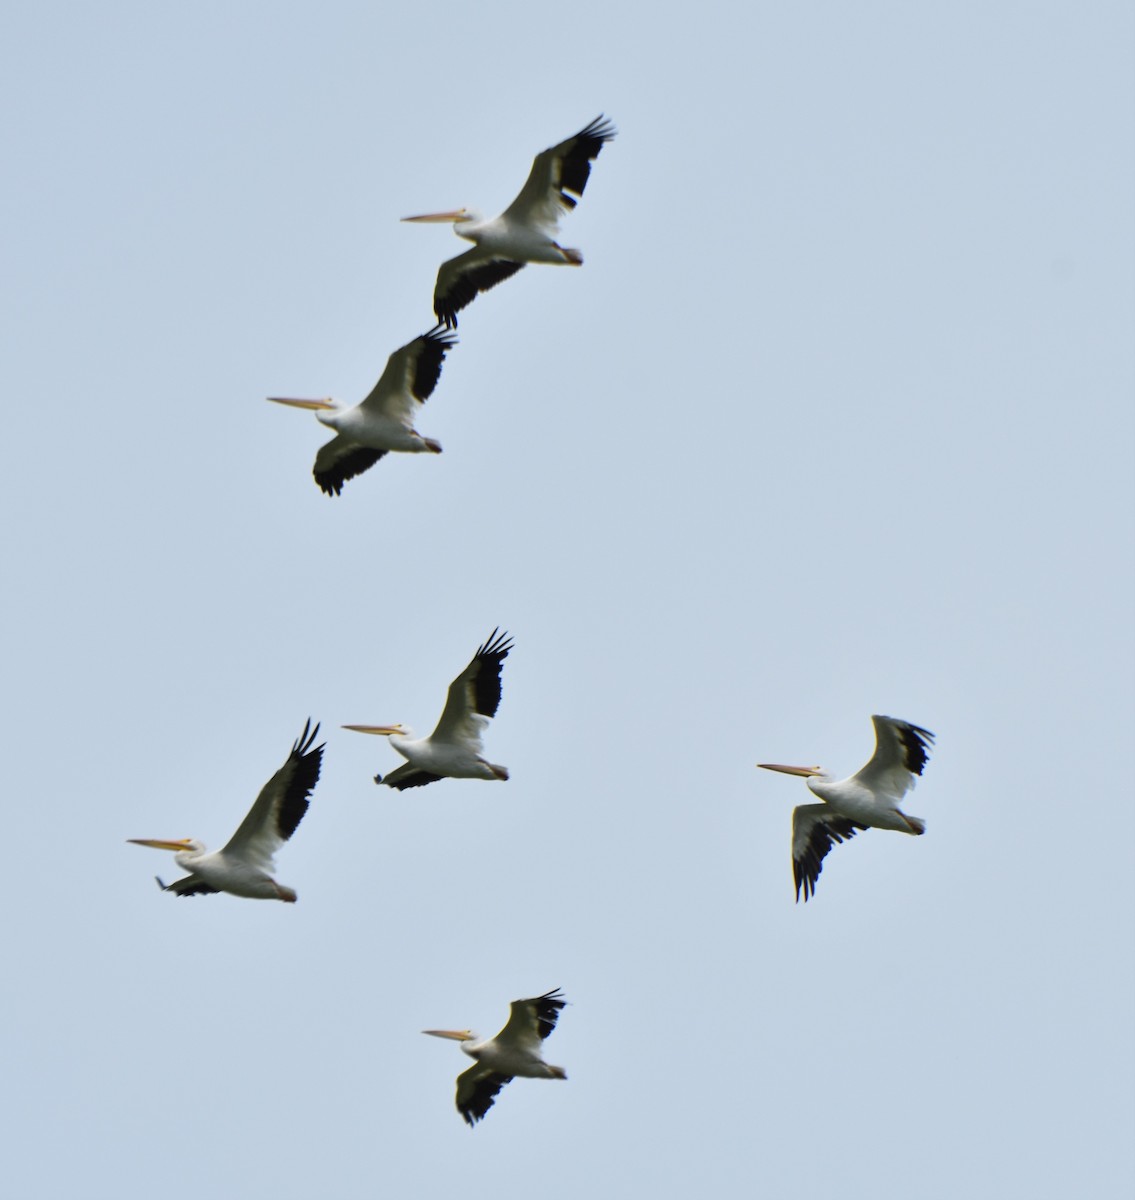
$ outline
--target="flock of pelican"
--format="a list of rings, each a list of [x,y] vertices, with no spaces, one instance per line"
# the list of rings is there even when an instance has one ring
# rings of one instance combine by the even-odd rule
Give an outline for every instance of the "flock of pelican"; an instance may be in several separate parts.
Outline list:
[[[412,222],[451,221],[458,236],[476,243],[473,249],[441,264],[432,302],[439,324],[391,354],[378,382],[364,401],[350,408],[335,400],[270,397],[274,402],[310,410],[336,434],[315,456],[314,477],[322,491],[331,496],[389,452],[441,453],[441,444],[414,429],[417,410],[436,388],[446,355],[456,343],[457,314],[478,296],[533,262],[581,266],[582,252],[558,245],[558,219],[577,205],[602,146],[615,137],[615,127],[601,116],[574,135],[537,155],[524,187],[502,215],[488,222],[467,209],[403,218]],[[829,849],[869,827],[923,835],[926,823],[903,812],[899,805],[925,769],[934,734],[905,720],[875,715],[875,754],[854,776],[836,781],[819,767],[760,763],[761,768],[802,777],[821,802],[801,805],[793,812],[791,852],[797,901],[811,899]],[[218,893],[295,903],[297,892],[274,879],[276,854],[299,827],[319,778],[325,744],[314,745],[320,726],[309,719],[282,766],[269,779],[234,834],[221,849],[210,853],[197,839],[127,839],[132,843],[172,852],[186,876],[159,887],[180,897]],[[402,791],[447,779],[509,780],[508,769],[485,758],[483,736],[500,705],[502,668],[514,642],[497,627],[449,686],[444,708],[431,735],[417,739],[405,724],[347,724],[343,729],[380,736],[406,761],[373,781]],[[541,1049],[566,1004],[557,988],[538,996],[512,1001],[508,1022],[494,1038],[479,1041],[470,1030],[424,1030],[428,1035],[456,1040],[474,1063],[457,1080],[456,1107],[470,1127],[485,1116],[503,1086],[516,1077],[566,1079],[564,1068],[545,1063]]]
[[[457,314],[478,296],[532,263],[581,266],[584,261],[580,250],[561,247],[556,240],[560,217],[574,208],[586,187],[593,163],[604,145],[617,135],[614,126],[601,115],[578,133],[537,155],[523,188],[506,210],[491,221],[466,208],[403,218],[407,222],[452,222],[456,235],[475,243],[474,248],[441,264],[432,301],[438,325],[390,355],[386,369],[368,396],[351,408],[334,399],[268,398],[277,403],[313,410],[319,421],[336,431],[336,437],[319,449],[312,474],[325,495],[339,495],[345,482],[367,470],[388,452],[442,453],[440,442],[422,435],[413,427],[417,411],[436,388],[445,354],[457,343],[450,331],[457,327]]]

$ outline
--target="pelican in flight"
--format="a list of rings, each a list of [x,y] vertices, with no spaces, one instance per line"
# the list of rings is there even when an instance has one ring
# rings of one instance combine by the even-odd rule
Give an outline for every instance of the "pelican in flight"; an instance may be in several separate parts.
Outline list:
[[[336,431],[336,436],[318,450],[313,469],[314,479],[326,495],[340,494],[344,483],[369,469],[390,451],[441,454],[441,443],[418,433],[414,427],[415,414],[437,385],[445,355],[457,340],[437,327],[390,354],[385,370],[367,397],[352,408],[334,399],[299,399],[268,397],[271,402],[313,410],[318,420]]]
[[[502,664],[513,644],[507,634],[495,629],[484,644],[479,647],[471,661],[450,685],[444,709],[433,734],[416,740],[411,729],[403,725],[344,725],[345,729],[388,737],[389,744],[408,761],[385,776],[375,775],[374,780],[399,790],[426,785],[442,778],[471,778],[489,780],[508,780],[508,768],[488,762],[483,756],[482,733],[497,710],[500,702]]]
[[[158,877],[159,887],[181,897],[226,892],[239,896],[295,903],[298,894],[292,889],[278,883],[273,877],[275,852],[291,837],[309,807],[309,797],[318,780],[324,746],[311,747],[320,727],[309,720],[283,766],[271,777],[231,840],[220,850],[208,854],[202,842],[189,838],[176,840],[128,839],[131,843],[175,852],[175,862],[191,874],[166,886]]]
[[[439,322],[451,329],[457,327],[457,313],[473,301],[478,294],[498,285],[530,262],[579,266],[584,262],[581,251],[560,246],[556,240],[561,214],[572,211],[585,189],[592,165],[605,143],[617,136],[614,126],[601,115],[575,135],[537,155],[525,185],[510,206],[495,219],[487,220],[473,210],[462,209],[402,218],[408,222],[453,222],[455,234],[475,243],[475,248],[441,264],[434,293],[434,310]]]
[[[471,1031],[425,1030],[425,1034],[459,1041],[463,1052],[475,1060],[475,1064],[457,1077],[456,1107],[470,1127],[485,1116],[501,1089],[515,1077],[567,1079],[564,1068],[544,1063],[540,1045],[554,1029],[560,1012],[567,1004],[557,988],[540,996],[512,1002],[508,1022],[495,1038],[479,1042]]]
[[[836,781],[819,767],[801,767],[762,763],[761,768],[805,777],[809,789],[825,803],[798,806],[793,813],[792,854],[797,903],[802,889],[806,901],[813,895],[823,862],[833,843],[841,843],[867,828],[887,829],[918,836],[926,832],[924,820],[904,814],[898,806],[924,770],[934,735],[927,730],[900,719],[877,715],[872,716],[876,737],[875,754],[861,770],[847,779]]]

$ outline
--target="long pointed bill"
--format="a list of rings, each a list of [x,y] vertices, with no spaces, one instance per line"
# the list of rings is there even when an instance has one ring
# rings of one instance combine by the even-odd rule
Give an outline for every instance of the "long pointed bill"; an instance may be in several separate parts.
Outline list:
[[[340,726],[344,729],[368,734],[388,736],[394,734],[398,734],[402,732],[402,727],[400,724],[388,725],[352,725]]]
[[[471,1040],[472,1036],[471,1032],[467,1030],[460,1031],[438,1030],[424,1030],[423,1034],[460,1041]]]
[[[822,774],[821,768],[815,767],[807,767],[773,764],[763,764],[757,764],[758,768],[766,769],[798,776],[810,777]]]
[[[150,839],[126,839],[128,843],[177,852],[187,849],[190,839],[172,840]]]
[[[400,219],[404,222],[421,223],[434,223],[453,222],[465,216],[467,210],[463,208],[457,210],[412,216]]]
[[[335,405],[332,401],[325,399],[306,399],[267,397],[269,401],[285,405],[312,410],[322,410],[333,409]]]

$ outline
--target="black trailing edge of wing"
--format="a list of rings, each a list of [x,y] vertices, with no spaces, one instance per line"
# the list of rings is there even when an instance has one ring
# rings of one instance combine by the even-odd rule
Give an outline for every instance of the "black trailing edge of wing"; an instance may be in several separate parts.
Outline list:
[[[535,1006],[538,1032],[541,1040],[546,1039],[554,1029],[561,1011],[568,1003],[563,997],[558,987],[528,1002]]]
[[[501,670],[503,662],[514,644],[507,633],[501,633],[498,626],[476,653],[473,660],[479,663],[479,669],[473,681],[473,686],[476,712],[487,717],[495,717],[501,698]]]
[[[921,775],[928,761],[929,753],[936,736],[928,730],[903,721],[896,720],[897,732],[904,749],[904,766],[914,774]]]
[[[220,890],[209,885],[202,880],[196,880],[191,876],[168,885],[163,882],[160,877],[155,876],[155,880],[162,891],[169,891],[180,897],[197,895],[218,894]]]
[[[437,385],[446,353],[457,344],[457,339],[440,324],[418,338],[419,346],[410,390],[417,401],[423,402],[431,396]]]
[[[446,294],[442,295],[435,289],[434,310],[439,322],[450,330],[458,327],[457,313],[469,305],[479,293],[490,290],[522,269],[524,263],[501,259],[493,259],[470,270],[464,271],[453,279]]]
[[[502,1088],[511,1081],[513,1077],[495,1074],[487,1074],[476,1082],[475,1089],[463,1107],[458,1104],[458,1110],[468,1125],[472,1127],[487,1114]]]
[[[560,186],[562,203],[573,209],[578,201],[564,192],[573,192],[577,196],[582,196],[591,173],[591,164],[598,156],[604,143],[613,139],[617,132],[613,124],[601,114],[574,137],[574,146],[562,157]]]
[[[359,446],[341,457],[325,471],[313,471],[314,480],[326,495],[339,495],[345,482],[364,472],[375,465],[388,451]]]
[[[418,771],[394,780],[393,773],[385,779],[386,784],[400,791],[429,784],[440,780],[443,777],[426,771]],[[381,782],[381,777],[376,777],[375,783]]]
[[[834,843],[841,843],[854,837],[857,831],[864,831],[867,827],[850,819],[841,817],[832,817],[815,823],[810,833],[807,845],[799,860],[793,859],[793,865],[797,904],[803,889],[805,903],[815,892],[815,886],[822,869],[822,862]]]
[[[320,775],[324,744],[311,748],[320,728],[319,723],[312,727],[311,718],[307,719],[304,730],[294,744],[285,767],[288,777],[284,782],[284,795],[278,809],[277,820],[278,835],[286,841],[290,838],[308,809],[310,795],[317,783]]]

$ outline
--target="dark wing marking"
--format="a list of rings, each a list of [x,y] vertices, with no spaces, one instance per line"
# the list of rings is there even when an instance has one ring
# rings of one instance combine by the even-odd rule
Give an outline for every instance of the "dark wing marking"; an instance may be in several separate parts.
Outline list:
[[[210,894],[219,894],[220,890],[211,886],[194,874],[191,874],[168,885],[163,882],[160,877],[154,876],[161,890],[172,892],[179,896],[188,896]]]
[[[511,1081],[513,1077],[489,1072],[477,1075],[478,1067],[473,1067],[458,1078],[456,1105],[467,1124],[471,1127],[486,1115],[502,1088]]]
[[[414,767],[407,763],[397,768],[384,777],[376,777],[376,783],[381,782],[400,791],[429,784],[441,780],[441,776]]]
[[[240,855],[246,855],[263,865],[269,863],[278,847],[291,837],[309,807],[309,797],[319,778],[324,744],[310,748],[319,730],[318,724],[313,728],[309,717],[302,733],[294,744],[286,761],[264,786],[249,812],[224,849]]]
[[[561,1011],[567,1005],[558,987],[538,997],[524,1002],[535,1007],[535,1014],[537,1030],[542,1041],[546,1039],[554,1029]]]
[[[794,845],[793,866],[797,904],[803,889],[805,902],[815,894],[815,886],[822,869],[822,863],[834,843],[840,843],[853,837],[867,827],[844,817],[815,816],[812,820],[811,828],[806,831],[806,838],[803,845]],[[797,809],[793,819],[801,811]]]
[[[477,664],[477,669],[470,681],[473,693],[474,711],[489,718],[495,716],[501,699],[501,674],[502,664],[514,644],[507,633],[499,633],[499,626],[478,649],[470,665]]]
[[[564,193],[570,191],[582,197],[591,172],[591,164],[598,156],[604,143],[613,139],[617,132],[612,123],[600,115],[574,137],[574,144],[562,157],[560,186],[562,204],[573,209],[578,201]]]
[[[518,272],[526,264],[498,258],[485,258],[478,247],[445,262],[439,270],[434,296],[434,310],[439,322],[449,329],[457,328],[457,313],[470,304],[479,293],[489,290]]]
[[[377,463],[388,451],[355,445],[338,435],[318,451],[313,471],[314,480],[326,495],[339,495],[345,482],[363,473]]]
[[[291,837],[309,807],[311,793],[317,784],[320,774],[324,744],[311,749],[320,727],[318,722],[313,729],[308,717],[304,730],[294,744],[283,770],[288,776],[280,781],[285,791],[277,809],[276,823],[278,835],[285,841]]]
[[[896,733],[903,747],[905,767],[914,774],[921,775],[928,761],[929,752],[935,739],[935,735],[927,730],[904,721],[888,718],[893,721]]]
[[[439,326],[416,339],[420,347],[417,352],[411,385],[411,392],[418,401],[423,402],[431,396],[437,385],[446,353],[457,343],[456,338]]]

